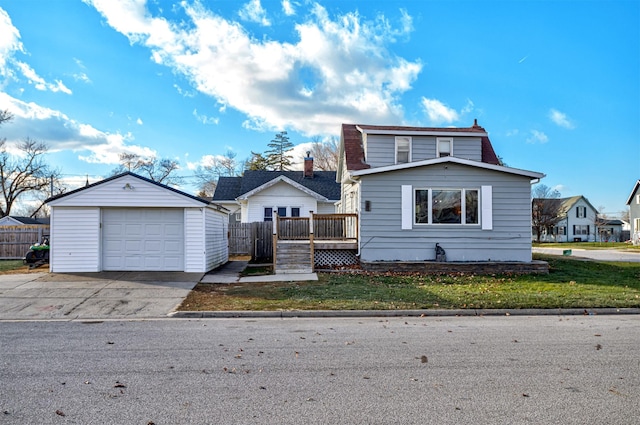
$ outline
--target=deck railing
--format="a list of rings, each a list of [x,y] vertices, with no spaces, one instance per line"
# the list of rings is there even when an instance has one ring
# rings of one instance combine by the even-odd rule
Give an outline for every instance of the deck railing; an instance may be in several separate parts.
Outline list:
[[[312,214],[311,217],[280,217],[276,215],[274,223],[274,233],[279,240],[309,240],[312,234],[314,240],[339,240],[341,241],[358,239],[358,218],[357,214]]]

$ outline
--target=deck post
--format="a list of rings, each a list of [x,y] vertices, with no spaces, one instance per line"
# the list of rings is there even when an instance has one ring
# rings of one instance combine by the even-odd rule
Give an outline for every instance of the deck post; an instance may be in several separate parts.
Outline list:
[[[314,246],[314,223],[315,215],[313,211],[313,210],[310,211],[309,226],[309,235],[310,251],[311,269],[313,273],[315,269]]]
[[[277,210],[274,210],[272,216],[273,225],[272,226],[272,235],[273,265],[273,272],[276,273],[276,269],[277,261],[276,263],[277,251],[278,229],[278,217]]]

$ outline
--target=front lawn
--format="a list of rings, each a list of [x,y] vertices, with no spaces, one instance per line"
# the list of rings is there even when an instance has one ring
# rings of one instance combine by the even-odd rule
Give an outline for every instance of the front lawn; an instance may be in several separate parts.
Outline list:
[[[415,274],[360,274],[320,273],[318,282],[290,282],[238,284],[225,285],[215,284],[198,284],[181,305],[180,310],[193,311],[268,310],[337,310],[442,309],[549,308],[640,307],[640,263],[609,263],[578,260],[564,257],[536,255],[535,258],[549,262],[551,272],[547,275],[495,276],[455,275],[427,276]]]

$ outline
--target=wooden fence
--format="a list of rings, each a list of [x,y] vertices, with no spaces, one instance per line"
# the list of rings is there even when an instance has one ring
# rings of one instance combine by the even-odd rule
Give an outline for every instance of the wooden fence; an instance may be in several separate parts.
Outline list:
[[[0,259],[22,259],[32,244],[41,242],[44,237],[49,237],[49,226],[35,225],[18,225],[14,226],[0,226]]]
[[[272,222],[255,222],[251,223],[234,223],[229,225],[229,255],[250,255],[254,259],[269,259],[273,257],[272,236],[272,232],[273,226]]]

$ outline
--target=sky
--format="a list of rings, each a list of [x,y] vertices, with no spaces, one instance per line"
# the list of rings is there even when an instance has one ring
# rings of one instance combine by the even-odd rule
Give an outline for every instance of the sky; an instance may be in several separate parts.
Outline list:
[[[487,130],[495,150],[508,166],[546,174],[541,183],[560,192],[562,197],[584,195],[594,207],[610,215],[618,215],[640,175],[640,2],[633,0],[493,1],[255,0],[0,0],[0,110],[9,110],[15,118],[0,127],[0,138],[6,138],[8,150],[27,137],[48,144],[47,163],[60,170],[69,188],[108,177],[117,165],[120,152],[177,160],[185,183],[180,190],[197,193],[196,168],[231,150],[242,161],[253,152],[264,152],[277,133],[285,130],[301,155],[311,140],[338,137],[342,123],[444,127],[470,127],[475,119]]]

